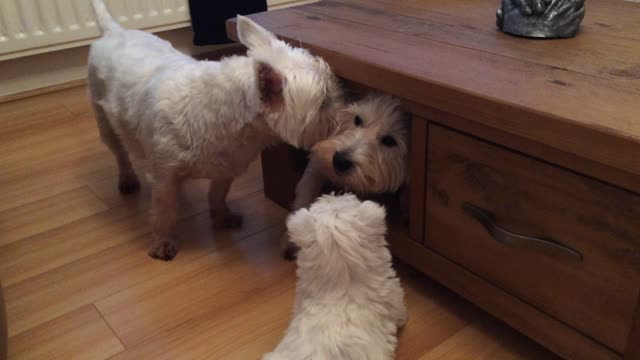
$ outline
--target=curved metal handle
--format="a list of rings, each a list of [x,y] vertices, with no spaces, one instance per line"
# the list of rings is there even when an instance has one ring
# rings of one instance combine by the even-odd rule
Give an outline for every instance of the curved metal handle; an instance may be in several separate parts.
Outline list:
[[[558,256],[570,258],[579,261],[583,261],[583,256],[577,251],[563,244],[548,238],[524,236],[510,232],[498,226],[492,213],[487,210],[467,202],[462,205],[465,212],[482,224],[490,235],[497,241],[503,244],[545,252],[553,256]]]

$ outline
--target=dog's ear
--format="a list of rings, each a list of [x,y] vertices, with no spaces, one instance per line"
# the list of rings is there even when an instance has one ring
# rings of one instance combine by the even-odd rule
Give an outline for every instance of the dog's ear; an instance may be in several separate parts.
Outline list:
[[[273,66],[263,61],[258,60],[254,61],[259,93],[261,101],[269,111],[274,112],[282,108],[284,104],[284,96],[283,92],[286,84],[286,78],[277,70]]]
[[[363,223],[367,225],[370,229],[378,231],[382,233],[386,233],[386,211],[384,207],[377,203],[373,201],[367,200],[362,203],[358,208],[357,213]]]
[[[273,40],[277,39],[274,35],[245,16],[237,15],[237,34],[241,43],[251,50],[259,47],[270,46]]]

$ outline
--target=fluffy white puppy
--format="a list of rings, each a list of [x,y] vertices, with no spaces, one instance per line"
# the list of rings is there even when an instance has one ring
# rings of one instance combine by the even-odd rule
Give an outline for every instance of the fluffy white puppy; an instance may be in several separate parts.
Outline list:
[[[274,352],[264,355],[263,360],[374,360],[392,359],[395,353],[397,331],[407,320],[403,291],[391,263],[391,258],[385,238],[386,228],[384,207],[370,201],[361,202],[353,195],[334,196],[327,195],[320,198],[308,209],[301,209],[289,217],[287,225],[292,241],[299,247],[296,296],[293,318],[283,339]]]
[[[242,173],[261,151],[279,137],[291,144],[307,148],[330,134],[326,123],[332,122],[342,105],[339,85],[327,64],[304,49],[293,48],[247,18],[239,16],[237,25],[238,37],[249,49],[248,56],[234,56],[217,62],[197,61],[177,51],[167,42],[146,32],[124,29],[114,21],[101,0],[92,0],[103,36],[92,44],[89,57],[89,89],[101,137],[116,157],[119,170],[119,190],[123,193],[136,192],[140,186],[133,164],[150,179],[152,194],[151,218],[152,244],[148,254],[154,258],[169,260],[175,256],[178,248],[174,232],[177,215],[177,189],[186,178],[208,178],[212,180],[209,196],[212,217],[215,223],[230,226],[240,226],[240,217],[229,212],[225,199],[233,179]]]

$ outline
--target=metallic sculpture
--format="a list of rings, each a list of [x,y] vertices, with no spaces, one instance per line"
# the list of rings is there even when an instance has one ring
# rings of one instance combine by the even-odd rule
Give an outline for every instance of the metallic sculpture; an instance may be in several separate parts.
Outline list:
[[[574,37],[577,33],[581,22],[584,17],[585,11],[585,0],[502,0],[501,6],[497,12],[497,25],[499,29],[506,33],[520,36],[536,38],[563,38]]]

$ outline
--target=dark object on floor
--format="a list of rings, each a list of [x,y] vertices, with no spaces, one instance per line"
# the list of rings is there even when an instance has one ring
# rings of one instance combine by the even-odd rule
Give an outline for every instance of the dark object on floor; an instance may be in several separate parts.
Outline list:
[[[585,14],[585,0],[502,0],[501,6],[497,12],[497,25],[499,29],[506,33],[520,36],[536,38],[565,38],[574,37],[578,31],[582,20]]]
[[[267,11],[267,4],[266,0],[246,0],[224,1],[198,0],[189,0],[190,13],[194,32],[194,44],[200,46],[231,43],[226,34],[225,21],[230,18],[234,18],[237,14],[244,15]]]

